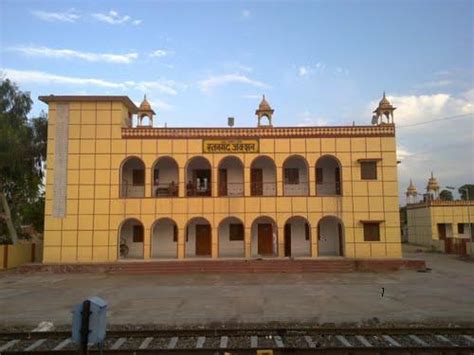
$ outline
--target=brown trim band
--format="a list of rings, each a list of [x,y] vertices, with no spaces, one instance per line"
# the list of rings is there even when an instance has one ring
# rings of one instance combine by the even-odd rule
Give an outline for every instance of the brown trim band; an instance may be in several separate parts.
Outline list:
[[[385,220],[360,220],[360,223],[365,224],[373,223],[377,223],[379,224],[385,222]]]
[[[363,159],[358,159],[357,161],[358,163],[367,162],[375,162],[382,161],[382,158],[361,158]]]
[[[170,139],[215,138],[223,139],[230,138],[236,139],[253,138],[309,138],[354,137],[395,137],[395,127],[392,123],[379,126],[341,126],[331,127],[327,126],[321,127],[290,127],[252,128],[248,127],[244,128],[206,128],[202,127],[196,128],[158,128],[148,127],[122,128],[122,138],[129,139],[153,139],[166,138]]]

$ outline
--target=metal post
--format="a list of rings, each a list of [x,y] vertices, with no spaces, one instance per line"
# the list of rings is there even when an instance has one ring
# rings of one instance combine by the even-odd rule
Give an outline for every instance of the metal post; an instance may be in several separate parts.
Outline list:
[[[81,323],[81,338],[80,349],[79,353],[82,355],[87,355],[88,353],[88,346],[89,328],[90,306],[90,302],[91,301],[87,300],[83,302],[82,316]]]

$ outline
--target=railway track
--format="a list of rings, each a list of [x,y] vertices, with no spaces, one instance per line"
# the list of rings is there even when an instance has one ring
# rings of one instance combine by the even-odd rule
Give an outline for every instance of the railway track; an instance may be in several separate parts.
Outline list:
[[[344,354],[392,354],[474,354],[474,328],[332,328],[299,328],[297,329],[192,329],[176,330],[109,331],[102,350],[104,354],[142,354],[146,353],[165,354],[185,354],[190,353],[213,354],[256,354],[257,350],[270,349],[276,354],[300,354],[321,353]],[[71,342],[69,332],[13,332],[11,333],[0,333],[0,354],[14,354],[23,353],[46,354],[52,353],[65,354],[77,354],[77,346]],[[89,353],[99,353],[98,346],[91,346]]]

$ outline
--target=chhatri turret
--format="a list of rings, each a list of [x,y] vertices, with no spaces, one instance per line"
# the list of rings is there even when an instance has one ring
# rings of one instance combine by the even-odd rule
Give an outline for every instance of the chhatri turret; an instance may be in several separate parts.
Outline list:
[[[274,112],[270,105],[266,100],[264,94],[261,103],[260,101],[259,107],[255,112],[257,116],[258,120],[258,127],[272,127],[272,116]],[[265,116],[268,120],[268,125],[262,125],[261,122],[261,118]]]
[[[408,187],[406,192],[407,204],[410,203],[415,203],[416,201],[417,193],[418,195],[417,190],[412,181],[412,179],[410,179],[410,183]]]
[[[430,194],[434,200],[438,198],[438,193],[440,188],[438,182],[436,178],[434,177],[433,172],[431,172],[431,176],[428,181],[426,189],[428,194]]]
[[[149,122],[149,126],[153,126],[153,117],[155,114],[150,104],[147,100],[145,95],[144,94],[144,98],[139,107],[138,113],[137,114],[138,120],[138,124],[139,126],[143,126],[143,119],[148,116]]]
[[[379,103],[378,107],[373,111],[374,114],[372,118],[372,124],[394,123],[393,113],[396,108],[390,103],[386,97],[385,90],[383,93],[383,97]],[[383,120],[384,116],[388,122],[384,122]]]

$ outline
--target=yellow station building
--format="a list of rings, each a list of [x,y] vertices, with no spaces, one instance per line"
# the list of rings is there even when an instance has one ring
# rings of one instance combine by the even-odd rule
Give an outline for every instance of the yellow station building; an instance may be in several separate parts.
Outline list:
[[[444,201],[440,199],[438,193],[440,188],[437,180],[432,174],[428,181],[426,188],[426,192],[422,201],[418,201],[418,192],[411,180],[406,192],[407,200],[407,227],[408,241],[413,244],[430,247],[435,250],[447,253],[465,254],[469,254],[473,255],[474,243],[474,201],[466,200]]]
[[[50,96],[40,97],[49,107],[48,144],[44,252],[44,263],[112,262],[122,259],[160,259],[289,257],[315,259],[328,257],[400,259],[401,255],[395,128],[393,121],[393,107],[384,96],[375,112],[371,125],[355,126],[277,127],[272,124],[274,110],[264,98],[256,111],[256,126],[246,128],[230,127],[154,128],[155,113],[146,100],[138,107],[126,96]]]

